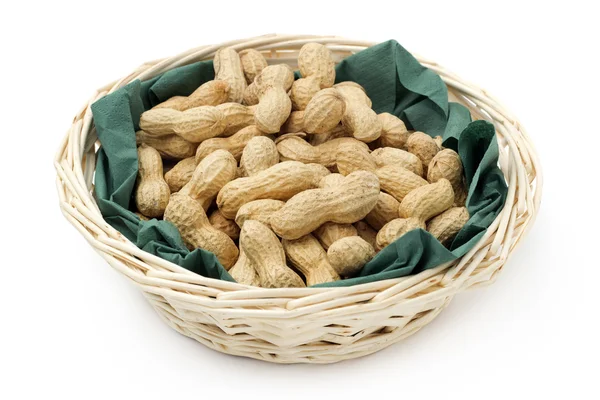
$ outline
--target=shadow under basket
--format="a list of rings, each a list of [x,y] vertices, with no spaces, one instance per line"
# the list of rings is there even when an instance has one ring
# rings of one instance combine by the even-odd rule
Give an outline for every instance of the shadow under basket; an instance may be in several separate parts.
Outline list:
[[[147,80],[173,68],[211,58],[219,47],[231,46],[237,50],[254,48],[263,52],[269,61],[294,65],[300,47],[309,42],[321,42],[332,51],[336,62],[373,44],[336,37],[268,35],[196,48],[173,57],[144,64],[131,74],[98,90],[77,115],[55,158],[60,206],[65,216],[109,264],[136,284],[164,321],[175,330],[220,352],[278,363],[329,363],[368,355],[411,335],[433,320],[459,291],[493,282],[517,244],[532,225],[539,207],[542,185],[541,169],[532,143],[517,119],[487,92],[464,81],[435,63],[417,56],[420,63],[440,75],[447,86],[450,99],[467,107],[475,119],[487,120],[495,125],[499,149],[499,164],[508,185],[508,195],[504,207],[480,241],[464,256],[455,261],[411,276],[346,287],[322,288],[266,289],[203,277],[141,250],[104,221],[92,194],[98,141],[92,121],[91,104],[136,79]]]

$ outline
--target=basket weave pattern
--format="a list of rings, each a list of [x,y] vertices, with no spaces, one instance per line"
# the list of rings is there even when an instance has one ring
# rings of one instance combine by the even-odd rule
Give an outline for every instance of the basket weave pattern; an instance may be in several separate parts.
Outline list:
[[[263,51],[268,60],[295,66],[298,50],[307,42],[321,42],[332,51],[337,61],[374,44],[335,37],[269,35],[196,48],[173,57],[144,64],[131,74],[98,90],[76,116],[56,155],[57,187],[63,214],[111,266],[135,283],[165,322],[175,330],[221,352],[281,363],[329,363],[370,354],[413,334],[436,317],[457,293],[468,288],[493,283],[509,256],[534,221],[541,198],[542,180],[540,166],[533,145],[521,125],[501,104],[485,91],[465,82],[433,62],[417,57],[421,63],[439,74],[448,86],[450,99],[468,107],[475,119],[486,119],[495,125],[500,151],[499,162],[509,187],[506,205],[479,242],[462,258],[417,275],[348,287],[326,288],[265,289],[202,277],[139,249],[104,221],[93,197],[93,179],[98,141],[92,122],[91,103],[136,79],[146,80],[173,68],[211,58],[219,47],[230,46],[238,50],[253,48]]]

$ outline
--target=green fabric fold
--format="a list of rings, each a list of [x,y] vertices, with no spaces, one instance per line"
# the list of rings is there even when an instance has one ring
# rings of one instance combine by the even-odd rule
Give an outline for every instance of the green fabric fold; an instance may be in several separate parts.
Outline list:
[[[442,135],[445,146],[457,150],[462,159],[469,189],[467,205],[471,218],[447,250],[425,230],[417,230],[410,232],[383,250],[363,268],[358,277],[328,284],[323,286],[345,286],[414,274],[464,255],[480,238],[503,207],[507,192],[505,180],[497,165],[498,149],[493,125],[483,121],[471,122],[469,111],[458,103],[449,103],[446,86],[438,75],[419,64],[417,60],[395,41],[388,41],[367,49],[345,59],[336,68],[336,82],[351,80],[362,85],[371,99],[376,113],[389,112],[401,118],[409,128],[422,131],[434,136]],[[214,78],[212,61],[203,61],[174,69],[144,82],[135,81],[100,99],[92,105],[95,126],[102,146],[98,154],[95,179],[96,198],[100,209],[107,222],[143,250],[172,262],[191,271],[207,277],[232,281],[231,277],[212,253],[199,249],[190,252],[184,244],[176,228],[168,222],[159,220],[143,221],[132,211],[134,190],[138,167],[135,137],[140,115],[145,110],[175,95],[187,96],[203,83]]]

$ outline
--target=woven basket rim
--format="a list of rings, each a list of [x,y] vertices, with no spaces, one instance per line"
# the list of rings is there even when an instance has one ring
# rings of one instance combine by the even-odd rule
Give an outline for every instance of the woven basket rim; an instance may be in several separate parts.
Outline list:
[[[518,120],[487,92],[465,81],[432,61],[416,56],[419,62],[439,74],[448,87],[450,99],[466,106],[475,118],[489,121],[496,127],[500,154],[499,163],[509,188],[506,204],[484,236],[466,255],[457,260],[414,275],[345,287],[265,289],[200,276],[141,250],[104,221],[92,194],[97,139],[93,125],[90,106],[96,100],[136,79],[146,80],[173,68],[210,58],[218,48],[230,46],[235,49],[256,48],[274,62],[293,62],[295,52],[306,42],[319,42],[331,49],[338,61],[375,43],[329,36],[272,34],[194,48],[175,56],[144,63],[132,73],[99,89],[77,114],[56,155],[57,185],[62,213],[109,264],[129,278],[141,289],[154,307],[168,324],[178,331],[220,351],[237,354],[206,335],[181,327],[180,321],[187,322],[185,314],[178,309],[179,303],[196,304],[215,309],[215,315],[250,319],[272,318],[287,320],[320,313],[356,307],[370,312],[369,305],[400,304],[416,310],[434,303],[440,298],[446,299],[431,310],[441,311],[455,294],[467,288],[492,283],[512,251],[532,225],[539,207],[543,182],[540,164],[532,143]],[[258,352],[250,352],[241,355],[281,362]],[[284,351],[279,356],[287,359]],[[217,322],[220,329],[227,330]]]

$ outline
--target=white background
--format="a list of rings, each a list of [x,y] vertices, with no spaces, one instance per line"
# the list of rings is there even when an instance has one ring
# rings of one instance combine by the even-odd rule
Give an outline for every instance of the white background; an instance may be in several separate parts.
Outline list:
[[[0,399],[75,398],[291,398],[543,398],[556,395],[572,398],[597,398],[599,282],[598,149],[600,107],[598,11],[591,9],[592,1],[546,2],[537,6],[525,1],[474,2],[346,2],[336,8],[328,1],[271,2],[137,2],[117,1],[43,1],[4,3],[0,17],[1,64],[0,105],[1,220],[0,331]],[[458,295],[446,311],[419,333],[373,356],[328,366],[282,366],[222,355],[178,334],[163,324],[138,291],[105,263],[59,213],[51,160],[74,115],[99,86],[123,76],[143,62],[172,55],[192,47],[273,32],[331,34],[376,41],[395,38],[408,49],[436,61],[490,91],[518,115],[537,146],[545,172],[545,189],[538,221],[494,285]]]

